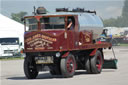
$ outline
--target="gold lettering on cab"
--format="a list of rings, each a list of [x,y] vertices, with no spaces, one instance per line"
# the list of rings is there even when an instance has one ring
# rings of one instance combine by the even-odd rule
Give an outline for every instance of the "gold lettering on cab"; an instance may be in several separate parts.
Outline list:
[[[56,40],[56,38],[52,38],[44,35],[40,36],[44,39],[55,42]]]
[[[57,41],[56,40],[56,38],[52,38],[48,36],[40,34],[37,34],[33,36],[26,39],[25,38],[25,43],[31,48],[35,48],[35,50],[44,50],[45,48],[50,49],[54,48],[49,45],[54,43],[53,42]]]
[[[33,50],[33,48],[27,48],[27,50]]]
[[[90,42],[92,40],[90,38],[92,37],[88,34],[85,34],[85,42]]]

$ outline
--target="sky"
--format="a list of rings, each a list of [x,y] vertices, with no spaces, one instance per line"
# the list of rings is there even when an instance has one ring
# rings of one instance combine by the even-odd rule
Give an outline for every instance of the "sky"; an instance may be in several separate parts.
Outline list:
[[[113,18],[117,18],[115,17],[121,16],[122,10],[124,4],[124,0],[0,0],[0,12],[4,15],[10,17],[11,13],[17,13],[21,11],[29,12],[27,13],[30,15],[31,15],[33,11],[33,6],[39,7],[37,6],[43,6],[50,12],[55,12],[55,8],[64,8],[62,7],[71,8],[69,9],[79,7],[84,8],[88,10],[95,10],[97,11],[97,15],[98,15],[104,19]]]

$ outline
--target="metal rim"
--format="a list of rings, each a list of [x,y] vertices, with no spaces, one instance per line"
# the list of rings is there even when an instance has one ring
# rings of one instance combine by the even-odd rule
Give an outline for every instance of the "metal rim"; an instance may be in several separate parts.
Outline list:
[[[67,66],[67,70],[69,73],[73,73],[75,70],[75,68],[74,64],[75,66],[73,58],[70,57],[67,61],[67,65],[65,66]]]
[[[98,55],[97,58],[96,62],[96,66],[98,70],[101,70],[102,64],[102,60],[100,55]]]

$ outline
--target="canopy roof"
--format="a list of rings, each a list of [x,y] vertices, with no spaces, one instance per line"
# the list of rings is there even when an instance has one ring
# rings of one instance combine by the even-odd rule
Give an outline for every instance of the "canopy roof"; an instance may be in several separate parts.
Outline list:
[[[7,38],[12,37],[18,37],[23,38],[24,34],[24,25],[17,22],[1,14],[0,15],[0,38],[9,37]],[[22,38],[22,40],[23,40],[23,39]]]
[[[24,25],[21,24],[5,16],[1,14],[0,15],[0,30],[24,30]]]

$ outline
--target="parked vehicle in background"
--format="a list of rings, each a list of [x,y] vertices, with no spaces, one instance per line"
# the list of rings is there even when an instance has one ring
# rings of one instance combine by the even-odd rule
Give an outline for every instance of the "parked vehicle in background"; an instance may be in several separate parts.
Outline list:
[[[106,30],[106,36],[107,34],[106,39],[107,41],[112,43],[113,46],[116,46],[122,44],[127,44],[128,40],[127,42],[128,31],[128,27],[124,28],[108,27],[104,28],[105,32]]]
[[[24,46],[23,47],[23,42],[21,38],[22,37],[24,36],[22,36],[17,33],[12,31],[6,31],[8,30],[4,31],[0,31],[0,56],[1,58],[8,57],[19,57],[17,56],[21,57],[20,50],[21,52],[21,48],[22,50]],[[6,33],[8,34],[5,34]]]
[[[122,42],[126,44],[128,44],[128,31],[127,29],[124,33],[124,37]]]

